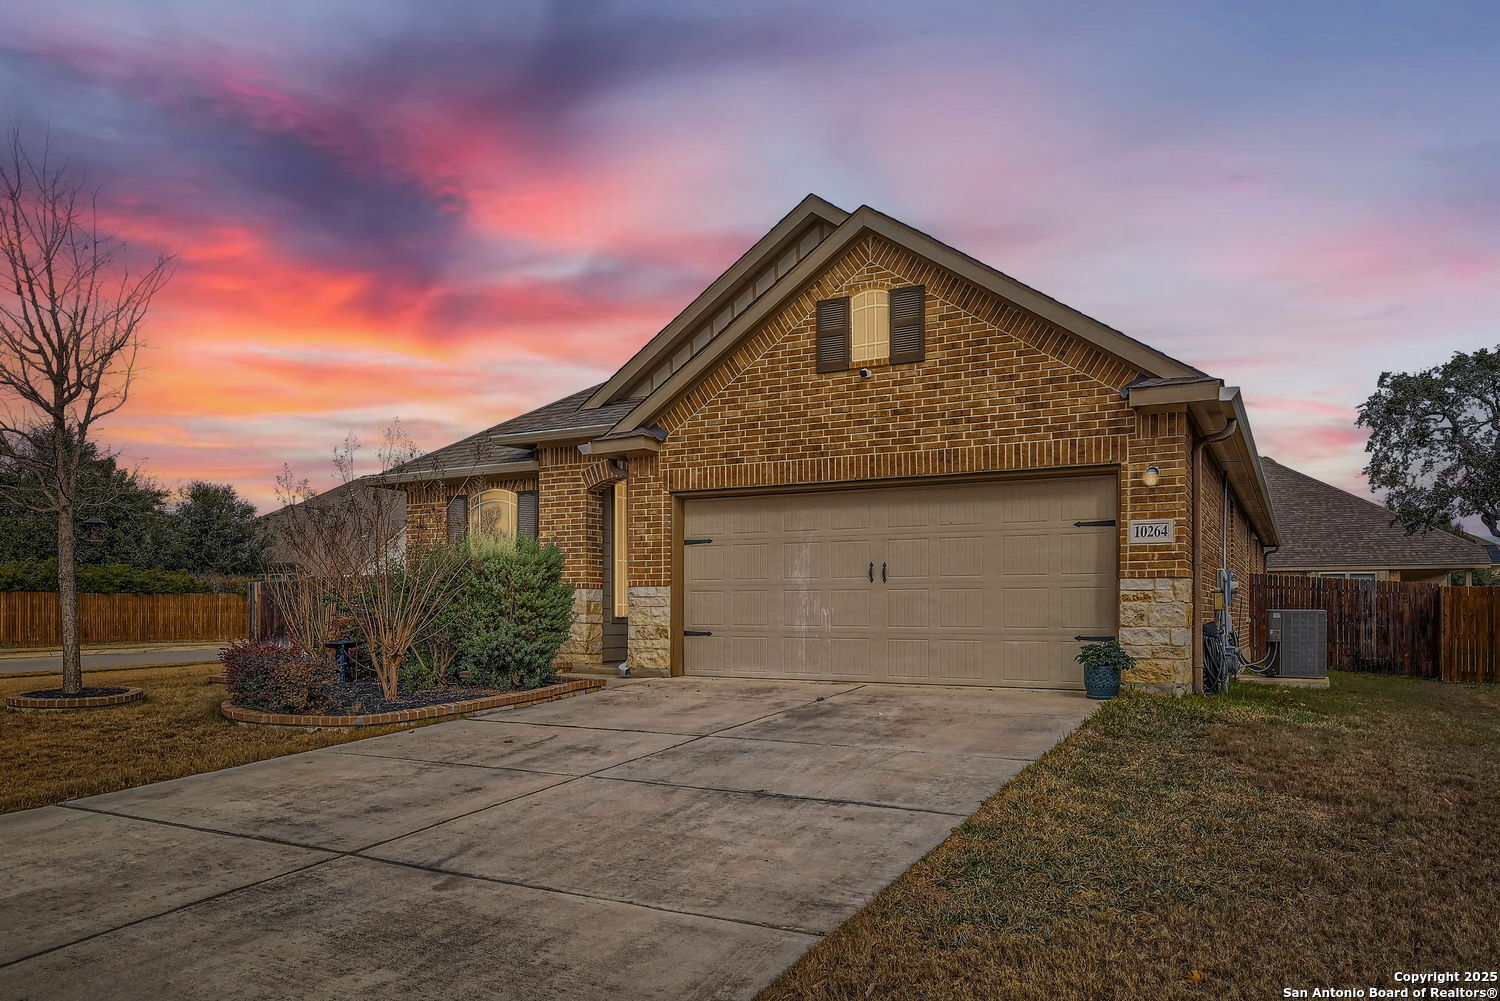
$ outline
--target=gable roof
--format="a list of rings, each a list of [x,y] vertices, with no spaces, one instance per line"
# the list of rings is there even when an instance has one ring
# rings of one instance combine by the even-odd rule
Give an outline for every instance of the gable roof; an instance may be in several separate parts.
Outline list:
[[[590,409],[597,409],[605,406],[678,345],[680,338],[723,304],[730,295],[760,268],[776,257],[786,245],[813,224],[820,221],[836,227],[848,220],[848,213],[815,194],[808,194],[788,213],[628,360],[614,375],[591,391],[584,405]]]
[[[1454,533],[1439,530],[1407,536],[1388,509],[1262,456],[1261,462],[1274,504],[1282,547],[1266,557],[1269,569],[1443,567],[1464,568],[1490,565],[1490,555],[1484,545]]]
[[[662,384],[630,410],[613,428],[618,433],[646,425],[727,355],[746,337],[818,276],[828,264],[866,233],[874,233],[1049,321],[1146,373],[1150,377],[1168,379],[1205,377],[1206,373],[1171,357],[1020,282],[906,224],[866,206],[861,206],[783,277],[769,293],[761,297]],[[664,341],[659,350],[664,353],[670,345]]]

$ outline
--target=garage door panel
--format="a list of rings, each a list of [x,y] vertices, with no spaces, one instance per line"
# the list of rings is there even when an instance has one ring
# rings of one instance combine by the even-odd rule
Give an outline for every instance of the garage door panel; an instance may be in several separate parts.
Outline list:
[[[830,580],[867,580],[867,571],[871,558],[871,546],[869,540],[847,540],[827,543],[827,570]]]
[[[926,588],[914,588],[892,587],[883,592],[885,600],[885,621],[888,626],[899,629],[922,629],[933,625],[930,609],[930,591]]]
[[[985,563],[985,538],[981,535],[967,535],[946,537],[935,540],[932,547],[936,569],[934,576],[945,579],[978,577],[982,576]]]
[[[965,588],[944,588],[936,590],[937,623],[945,629],[979,629],[985,626],[984,602],[985,590],[978,587]]]
[[[1042,576],[1051,573],[1056,563],[1056,540],[1054,536],[1043,534],[1010,535],[1000,540],[1000,556],[999,573],[1008,576]]]
[[[1106,534],[1095,531],[1088,533],[1068,533],[1060,536],[1058,550],[1060,561],[1060,572],[1064,574],[1096,576],[1110,574],[1113,569],[1117,542],[1113,532]]]
[[[827,608],[829,625],[833,628],[845,627],[867,629],[871,623],[870,606],[872,597],[868,589],[845,589],[830,591]]]
[[[1114,515],[1115,478],[1096,476],[692,500],[685,503],[685,536],[714,541],[684,549],[686,629],[714,632],[684,643],[685,668],[692,673],[955,684],[1081,687],[1077,635],[1107,635],[1115,632],[1117,532],[1109,526],[1074,526],[1075,521],[1108,520]]]
[[[884,541],[882,557],[876,561],[876,582],[880,583],[881,564],[885,564],[888,580],[921,579],[929,577],[932,572],[932,551],[937,540],[930,538],[894,537]]]

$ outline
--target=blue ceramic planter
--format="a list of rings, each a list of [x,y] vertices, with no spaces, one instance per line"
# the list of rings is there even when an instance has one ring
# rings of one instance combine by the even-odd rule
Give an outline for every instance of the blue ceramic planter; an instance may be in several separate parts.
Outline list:
[[[1086,666],[1083,671],[1087,698],[1101,700],[1110,699],[1118,695],[1120,690],[1120,671],[1111,667]]]

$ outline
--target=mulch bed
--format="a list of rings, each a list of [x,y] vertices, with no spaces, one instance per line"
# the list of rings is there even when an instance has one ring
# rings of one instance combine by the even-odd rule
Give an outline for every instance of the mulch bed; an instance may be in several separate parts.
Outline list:
[[[77,693],[67,693],[60,689],[37,690],[18,693],[22,698],[81,698],[110,696],[123,694],[130,689],[123,687],[84,687]]]
[[[377,681],[371,679],[334,686],[330,701],[318,710],[323,715],[352,715],[391,712],[476,699],[495,694],[495,689],[471,686],[449,686],[423,691],[398,693],[398,699],[386,700]]]

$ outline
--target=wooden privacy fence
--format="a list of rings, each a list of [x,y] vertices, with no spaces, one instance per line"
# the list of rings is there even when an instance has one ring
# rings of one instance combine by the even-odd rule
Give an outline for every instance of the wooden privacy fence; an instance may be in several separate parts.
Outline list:
[[[1353,580],[1286,575],[1253,575],[1250,581],[1250,654],[1259,657],[1266,651],[1267,612],[1273,609],[1321,609],[1327,612],[1329,669],[1386,673],[1454,681],[1500,681],[1500,638],[1500,588],[1456,587],[1414,582]]]
[[[272,593],[272,589],[282,583],[278,581],[253,581],[249,584],[247,605],[249,620],[248,634],[254,639],[273,640],[285,639],[287,634],[286,625],[279,606]]]
[[[235,594],[165,594],[161,595],[79,594],[80,640],[85,644],[128,642],[190,641],[222,641],[244,636],[247,632],[247,597]],[[61,644],[58,595],[50,592],[0,592],[0,646],[53,647]]]
[[[1443,637],[1442,678],[1447,681],[1470,682],[1500,682],[1500,587],[1459,587],[1444,589],[1442,633]]]

